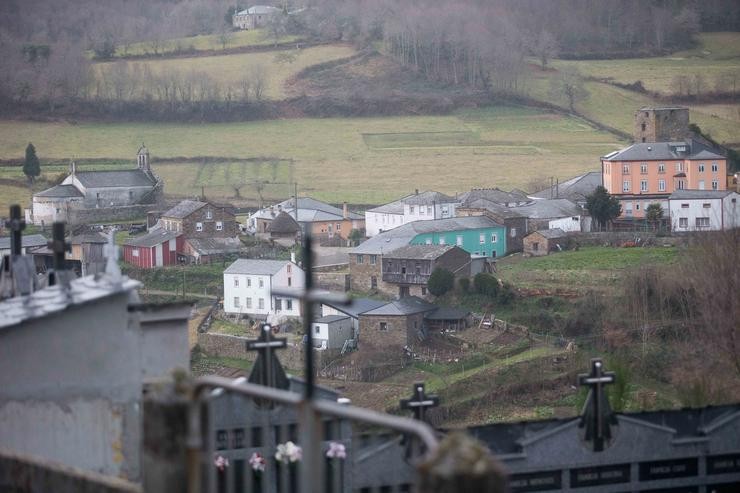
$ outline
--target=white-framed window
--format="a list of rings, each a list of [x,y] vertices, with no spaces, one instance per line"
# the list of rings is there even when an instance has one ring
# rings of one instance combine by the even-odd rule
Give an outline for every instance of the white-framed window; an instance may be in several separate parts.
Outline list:
[[[479,243],[481,244],[485,244],[485,233],[480,233],[479,236]]]
[[[704,208],[711,208],[711,204],[709,203],[703,203],[702,206]]]
[[[629,174],[629,164],[623,164],[623,174]]]
[[[197,222],[196,225],[196,231],[198,232],[202,232],[203,230],[203,226],[202,222]]]
[[[705,182],[704,180],[700,180],[698,183],[698,186],[699,190],[704,190],[705,188]]]
[[[708,228],[710,225],[710,221],[708,217],[697,217],[696,220],[696,227],[699,228]]]
[[[341,227],[341,223],[336,223],[335,227],[336,231],[340,231]]]
[[[427,238],[425,241],[426,246],[427,245],[431,245],[432,244],[432,240],[431,238]]]
[[[292,266],[291,264],[287,264],[287,266],[286,270],[289,275],[292,271]]]
[[[432,206],[427,206],[427,214],[431,215],[433,213],[432,208]]]
[[[658,166],[658,172],[660,173],[664,173],[665,171],[665,163],[659,163]]]
[[[279,298],[275,298],[275,311],[281,311],[282,309],[282,300]]]
[[[516,237],[517,232],[516,228],[511,228],[510,231],[510,237]]]
[[[421,215],[425,215],[425,209],[426,211],[425,207],[421,206],[419,206],[419,214]]]
[[[208,209],[206,212],[206,218],[208,219],[212,219],[213,217],[212,210]]]
[[[235,276],[233,280],[234,280],[234,287],[239,287],[239,278]]]
[[[292,301],[291,299],[287,299],[286,302],[286,310],[292,310]]]
[[[678,180],[678,188],[679,190],[683,190],[685,188],[685,184],[684,180]]]
[[[234,307],[240,307],[240,301],[239,297],[234,297]]]
[[[712,183],[712,190],[717,190],[718,188],[718,182],[717,180],[713,180]]]
[[[648,167],[647,163],[641,163],[640,168],[641,174],[647,174],[648,172]]]
[[[687,203],[682,203],[681,205],[681,209],[682,208],[688,209],[689,208],[689,204]]]
[[[458,246],[462,246],[463,244],[463,236],[461,235],[457,235],[456,240],[456,245]]]
[[[252,307],[252,299],[251,297],[247,297],[246,300],[246,308],[251,309]]]
[[[363,264],[364,262],[364,257],[362,254],[358,254],[356,257],[356,263],[359,264]]]
[[[717,172],[718,170],[718,163],[714,162],[711,164],[711,168],[712,172]]]
[[[246,283],[247,287],[251,287],[251,278],[249,277],[246,278]]]
[[[313,332],[317,335],[320,334],[320,326],[318,325],[316,325],[314,329],[315,332]]]
[[[258,286],[261,288],[265,287],[264,286],[264,280],[261,276],[259,279],[258,277]]]
[[[415,208],[414,206],[410,206],[409,211],[410,209],[410,214],[414,214]]]
[[[698,171],[700,172],[704,172],[705,170],[705,164],[703,163],[699,163],[698,167]]]
[[[641,180],[640,184],[640,188],[641,192],[647,192],[648,190],[648,181],[646,180]]]
[[[264,309],[264,298],[259,298],[258,301],[258,309]]]
[[[623,183],[623,192],[629,192],[630,190],[630,181],[628,180],[624,180]]]
[[[688,227],[688,218],[682,218],[679,218],[679,228],[684,228],[684,229]]]
[[[139,249],[137,248],[132,250],[132,256],[135,257],[139,257]]]
[[[664,179],[659,179],[658,184],[658,190],[662,192],[666,190],[666,183]]]
[[[216,230],[218,231],[222,231],[223,229],[223,222],[219,221],[217,221],[216,224]]]
[[[675,171],[677,172],[681,172],[682,170],[682,162],[676,162],[675,165]]]
[[[491,236],[491,243],[497,243],[497,235],[496,233],[492,233]]]
[[[444,245],[446,244],[446,240],[445,237],[440,237],[439,240],[439,245]]]
[[[377,255],[370,255],[370,264],[372,265],[376,265],[377,261]]]

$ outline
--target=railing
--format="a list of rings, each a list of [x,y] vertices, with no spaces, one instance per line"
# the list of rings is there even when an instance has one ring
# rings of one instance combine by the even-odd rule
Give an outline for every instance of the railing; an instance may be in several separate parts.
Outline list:
[[[210,376],[196,379],[188,414],[187,452],[188,492],[276,492],[415,491],[416,465],[437,449],[437,439],[432,429],[424,422],[380,413],[321,398],[305,401],[300,393],[247,383],[244,379],[232,380]],[[297,453],[292,449],[283,463],[275,457],[280,445],[290,441],[302,447],[302,459],[291,462]]]
[[[383,281],[388,282],[394,283],[413,284],[427,284],[430,277],[430,275],[426,274],[404,273],[406,274],[398,273],[383,273],[382,277]]]

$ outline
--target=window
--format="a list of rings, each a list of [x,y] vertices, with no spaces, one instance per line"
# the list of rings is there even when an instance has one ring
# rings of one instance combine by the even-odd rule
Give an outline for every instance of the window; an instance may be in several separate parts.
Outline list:
[[[646,129],[646,125],[647,124],[643,123],[641,125],[641,131],[643,131],[643,133]]]
[[[427,245],[431,245],[432,244],[432,240],[431,238],[427,238],[425,241],[426,246]]]
[[[629,180],[625,180],[624,182],[623,180],[623,192],[629,192],[630,190],[630,184]]]
[[[447,215],[449,212],[448,206],[444,205],[443,205],[441,209],[441,211],[443,215]]]
[[[421,206],[419,208],[419,214],[421,215],[425,215],[425,208]]]
[[[431,206],[427,206],[427,214],[431,215],[432,213],[432,208]]]
[[[290,277],[287,278],[287,283],[288,287],[291,287],[292,285],[292,278]]]
[[[234,287],[239,287],[239,281],[238,277],[235,276],[234,279]]]
[[[717,180],[713,180],[712,183],[712,190],[717,190],[718,188],[718,182]]]
[[[292,310],[292,301],[291,299],[287,299],[286,302],[286,310]]]
[[[698,166],[698,171],[700,172],[704,172],[705,170],[705,165],[704,163],[700,163]]]
[[[363,264],[364,260],[364,258],[362,254],[358,254],[356,257],[356,260],[357,264]]]
[[[217,221],[216,224],[216,230],[218,231],[222,231],[223,229],[223,223],[221,221]]]
[[[277,311],[281,311],[282,309],[282,300],[278,298],[276,298],[275,301],[275,310]]]
[[[623,164],[623,174],[629,174],[629,165],[627,164]]]
[[[372,265],[376,265],[377,261],[377,255],[370,255],[370,264]]]
[[[712,172],[717,172],[718,170],[718,163],[714,162],[711,164],[711,168]]]
[[[421,287],[421,292],[422,296],[426,296],[427,294],[427,288],[425,287]]]
[[[635,210],[638,210],[639,212],[640,208],[640,204],[638,201],[635,205]]]
[[[247,287],[251,287],[251,278],[247,277],[246,281],[247,283]]]
[[[445,245],[446,243],[446,239],[444,237],[440,237],[439,240],[439,245]]]
[[[320,334],[320,326],[316,325],[314,329],[314,333],[317,335]]]
[[[239,297],[234,297],[234,307],[240,307],[240,301]]]
[[[258,308],[260,309],[264,309],[264,298],[259,298],[258,301]]]
[[[258,284],[260,288],[264,287],[264,280],[261,276],[258,280]]]
[[[648,172],[648,167],[647,163],[642,163],[640,168],[641,172],[641,174],[647,174]]]
[[[212,211],[213,210],[208,209],[206,212],[206,219],[212,219],[213,216]]]
[[[666,190],[666,184],[664,179],[660,179],[658,182],[658,190],[662,192]]]
[[[696,227],[699,228],[706,228],[710,226],[710,222],[708,217],[697,217],[696,220]]]
[[[538,242],[534,242],[533,244],[532,242],[532,250],[534,251],[538,251],[539,249],[539,244]]]
[[[705,208],[711,208],[711,204],[708,203],[704,203],[702,207]]]
[[[681,172],[682,170],[682,162],[676,162],[675,164],[675,168],[676,172]]]
[[[665,171],[665,164],[663,163],[659,163],[658,168],[658,172],[660,173],[664,173]]]
[[[678,187],[676,187],[680,190],[683,190],[685,188],[685,184],[684,180],[678,180]]]
[[[133,249],[132,252],[132,256],[135,257],[139,257],[139,250],[137,249]]]
[[[640,188],[641,192],[647,192],[648,190],[648,181],[646,180],[641,180],[640,184]]]
[[[414,206],[410,206],[410,214],[414,214],[415,209]]]
[[[491,243],[497,243],[497,234],[493,233],[491,236]]]
[[[202,232],[203,230],[203,226],[202,222],[197,222],[196,225],[196,231],[198,232]]]
[[[252,307],[252,299],[251,297],[247,297],[246,300],[246,308],[251,309]]]
[[[457,235],[456,240],[456,245],[458,246],[462,246],[463,244],[463,236],[461,235]]]
[[[704,180],[700,180],[698,183],[698,186],[699,190],[704,190],[705,188],[705,182]]]
[[[682,203],[681,206],[681,208],[689,208],[689,204],[687,203]]]
[[[371,289],[377,289],[377,277],[375,276],[371,276]]]
[[[341,227],[341,223],[336,223],[335,227],[336,229],[336,231],[340,231]]]
[[[291,264],[287,264],[287,266],[286,270],[288,274],[291,274],[292,270],[292,266]]]
[[[480,234],[479,235],[479,243],[481,244],[485,244],[485,235],[486,234],[482,233]]]
[[[379,325],[379,330],[382,331],[387,331],[388,327],[386,322],[380,322]]]
[[[497,256],[497,252],[494,250],[492,250],[491,255],[492,257],[496,257]]]

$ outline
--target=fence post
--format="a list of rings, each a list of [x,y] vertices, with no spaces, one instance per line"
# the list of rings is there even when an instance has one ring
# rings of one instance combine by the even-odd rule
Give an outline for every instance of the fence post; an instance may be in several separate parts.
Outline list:
[[[418,466],[419,480],[418,491],[433,493],[458,493],[469,492],[492,493],[506,493],[508,489],[508,479],[505,470],[493,457],[487,447],[471,437],[463,433],[451,433],[442,440],[437,450],[424,462]]]
[[[142,440],[142,451],[141,455],[143,492],[180,493],[187,491],[187,469],[186,446],[189,401],[183,384],[186,377],[182,375],[175,377],[175,382],[151,385],[143,401]]]

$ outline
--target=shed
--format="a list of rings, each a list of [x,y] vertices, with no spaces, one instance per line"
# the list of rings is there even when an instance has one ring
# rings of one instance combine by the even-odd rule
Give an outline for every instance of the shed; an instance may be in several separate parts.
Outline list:
[[[314,347],[320,350],[332,349],[335,350],[342,350],[347,340],[355,341],[353,337],[354,331],[352,317],[339,315],[328,315],[317,319],[312,323]]]
[[[524,246],[524,253],[534,256],[541,256],[548,255],[551,251],[564,249],[567,239],[566,233],[562,230],[558,228],[554,229],[540,230],[527,235],[523,240]]]
[[[293,217],[293,216],[283,211],[267,226],[267,230],[270,234],[270,238],[294,238],[300,233],[300,226]]]

